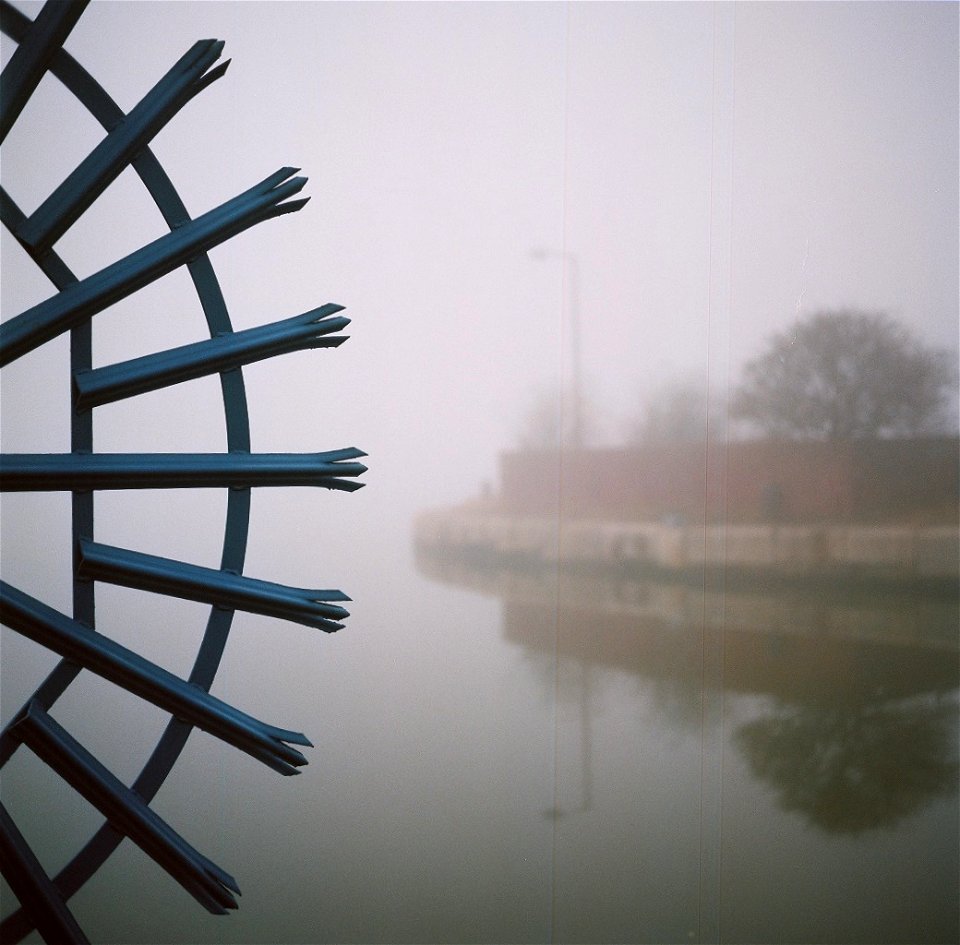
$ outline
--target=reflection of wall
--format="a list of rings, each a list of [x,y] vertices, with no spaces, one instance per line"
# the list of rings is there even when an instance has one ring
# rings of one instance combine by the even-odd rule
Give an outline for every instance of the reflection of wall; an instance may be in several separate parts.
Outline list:
[[[561,658],[611,667],[645,678],[668,680],[698,691],[702,683],[703,647],[722,645],[724,691],[770,695],[783,702],[797,704],[870,699],[896,699],[932,691],[949,692],[958,685],[955,652],[952,658],[940,650],[848,638],[800,635],[775,628],[763,633],[733,625],[719,627],[693,623],[678,625],[651,616],[644,619],[575,608],[561,608],[558,614],[546,604],[505,600],[503,636],[519,645],[536,650],[556,651]]]
[[[422,555],[418,567],[433,578],[499,596],[504,602],[503,637],[530,650],[617,669],[646,678],[666,680],[698,690],[701,685],[704,646],[722,646],[724,688],[730,691],[769,695],[794,704],[903,698],[921,693],[952,691],[960,682],[957,662],[956,597],[931,598],[918,594],[810,595],[802,591],[705,593],[702,588],[596,576],[480,568]]]
[[[934,438],[850,442],[752,441],[708,446],[725,468],[725,477],[707,477],[707,445],[702,443],[672,443],[646,447],[568,451],[561,456],[553,450],[506,453],[501,456],[502,501],[505,512],[533,514],[556,511],[562,493],[562,509],[568,515],[628,520],[680,516],[691,522],[703,521],[704,509],[723,507],[727,522],[783,521],[796,523],[894,520],[923,513],[937,521],[956,521],[960,458],[957,438]]]
[[[430,576],[497,596],[503,600],[503,637],[524,652],[577,719],[576,752],[569,752],[568,769],[577,759],[576,790],[566,790],[567,805],[549,813],[556,817],[603,806],[604,786],[616,781],[620,748],[636,735],[630,725],[664,727],[675,733],[704,733],[706,705],[714,698],[727,710],[716,719],[733,751],[724,763],[725,773],[735,770],[738,755],[751,775],[772,789],[781,809],[796,813],[825,833],[853,835],[893,828],[934,801],[957,793],[958,777],[956,746],[958,667],[955,596],[845,591],[814,595],[798,590],[735,592],[547,569],[473,568],[463,563],[421,554],[419,564]],[[654,716],[616,711],[619,675],[633,676],[654,707]],[[617,747],[602,751],[605,709],[620,720]]]

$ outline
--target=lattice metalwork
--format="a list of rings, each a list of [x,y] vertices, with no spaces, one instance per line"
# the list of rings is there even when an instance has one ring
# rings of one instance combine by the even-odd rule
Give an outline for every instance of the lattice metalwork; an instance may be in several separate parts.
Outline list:
[[[88,2],[48,2],[33,21],[2,0],[2,30],[18,44],[0,79],[0,141],[4,139],[45,74],[54,75],[107,131],[102,141],[29,217],[3,189],[0,195],[1,220],[57,290],[49,298],[0,324],[0,366],[69,332],[73,399],[70,454],[4,455],[0,461],[0,488],[5,491],[63,491],[72,493],[73,614],[63,614],[7,583],[0,583],[0,619],[7,626],[59,655],[62,659],[0,735],[0,766],[22,747],[32,751],[106,817],[106,822],[57,876],[48,877],[8,812],[0,804],[0,841],[4,875],[22,906],[0,926],[0,940],[17,941],[35,927],[48,943],[88,941],[65,904],[128,836],[213,914],[237,908],[235,879],[205,858],[155,814],[149,804],[175,764],[193,727],[201,728],[285,775],[307,762],[298,747],[311,745],[305,735],[266,724],[209,695],[236,609],[267,615],[330,631],[341,628],[348,598],[339,590],[294,588],[243,575],[252,487],[315,486],[350,492],[360,487],[362,451],[352,448],[308,454],[252,454],[242,366],[295,350],[339,346],[348,320],[334,303],[261,327],[234,333],[208,250],[257,223],[301,209],[307,200],[295,197],[307,181],[285,167],[223,205],[193,219],[149,147],[151,140],[189,100],[225,73],[228,62],[217,64],[224,43],[209,39],[196,43],[127,115],[62,45]],[[96,490],[198,488],[227,488],[227,510],[220,569],[207,568],[95,541],[93,495]],[[220,377],[228,448],[224,454],[106,454],[93,452],[93,410],[101,405],[216,373]],[[92,672],[170,714],[170,721],[139,776],[128,786],[120,781],[49,714],[53,706],[82,671]],[[210,338],[151,355],[96,368],[92,365],[92,325],[98,313],[179,267],[186,267],[202,306]],[[96,631],[94,620],[95,587],[100,581],[211,604],[205,630],[190,676],[183,680]],[[87,278],[78,279],[56,252],[56,243],[127,166],[133,168],[161,212],[170,232]]]

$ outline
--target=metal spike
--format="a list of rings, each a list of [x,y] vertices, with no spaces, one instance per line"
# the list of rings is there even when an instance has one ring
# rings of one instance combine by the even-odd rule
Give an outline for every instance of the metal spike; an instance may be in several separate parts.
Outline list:
[[[211,604],[218,606],[276,617],[331,632],[342,628],[342,624],[332,622],[349,616],[348,612],[330,601],[349,601],[340,590],[317,590],[297,588],[85,540],[80,540],[78,573],[80,577]]]
[[[187,262],[192,258],[259,222],[299,208],[303,201],[282,202],[301,190],[307,179],[302,177],[291,177],[297,169],[284,168],[214,210],[184,224],[90,277],[68,286],[54,296],[0,325],[0,367],[75,326]]]
[[[153,88],[41,205],[17,231],[17,236],[40,254],[52,246],[178,111],[201,90],[225,73],[226,63],[204,76],[207,69],[220,57],[224,43],[214,40],[202,40],[193,45]]]
[[[236,453],[212,454],[4,454],[0,466],[0,491],[47,491],[190,488],[209,487],[314,486],[351,492],[364,484],[338,477],[358,477],[367,470],[363,464],[342,461],[366,455],[361,450],[352,449],[308,454],[254,454]]]
[[[340,305],[329,303],[303,314],[266,325],[231,333],[112,365],[78,373],[74,377],[75,407],[82,410],[215,373],[229,370],[281,354],[303,349],[339,346],[346,338],[341,336],[329,337],[351,323],[347,317],[331,317],[344,309]]]
[[[0,581],[0,622],[30,639],[156,706],[238,748],[284,775],[298,774],[296,768],[307,764],[307,759],[289,743],[311,747],[311,742],[302,734],[268,725],[215,698],[201,688],[190,684],[116,642],[44,604],[5,582]]]
[[[114,829],[128,837],[161,866],[210,912],[221,915],[238,906],[230,890],[239,891],[234,879],[198,852],[153,811],[140,796],[128,788],[34,701],[11,729],[11,734],[28,747],[106,817]]]

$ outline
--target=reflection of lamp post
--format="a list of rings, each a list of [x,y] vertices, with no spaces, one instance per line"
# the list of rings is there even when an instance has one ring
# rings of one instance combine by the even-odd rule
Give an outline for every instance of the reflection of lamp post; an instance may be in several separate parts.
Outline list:
[[[581,813],[592,809],[592,759],[591,716],[592,666],[585,657],[579,661],[580,673],[580,756],[581,778],[581,802],[579,807],[564,809],[556,802],[552,808],[541,812],[546,819],[557,820],[571,813]],[[553,698],[557,699],[556,688]],[[557,740],[555,731],[555,745]]]
[[[576,255],[566,251],[556,251],[543,248],[535,248],[531,250],[532,259],[541,260],[559,257],[563,262],[563,279],[567,292],[570,323],[571,383],[572,417],[570,439],[572,448],[579,449],[583,446],[581,366],[579,308],[579,267]]]

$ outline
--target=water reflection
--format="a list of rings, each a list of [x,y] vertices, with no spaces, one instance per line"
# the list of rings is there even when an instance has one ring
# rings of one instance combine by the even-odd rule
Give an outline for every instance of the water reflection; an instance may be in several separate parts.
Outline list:
[[[954,755],[956,704],[925,696],[915,702],[885,701],[849,701],[839,698],[832,704],[791,705],[779,703],[771,714],[738,727],[732,738],[747,760],[753,774],[776,787],[781,808],[801,812],[815,825],[830,832],[855,834],[881,827],[892,827],[933,798],[956,792],[958,766]]]
[[[894,826],[929,803],[957,792],[957,597],[951,592],[929,595],[794,588],[760,594],[744,590],[704,592],[702,586],[644,581],[618,576],[500,567],[488,559],[482,564],[420,552],[417,567],[433,579],[501,598],[503,607],[502,635],[523,650],[545,692],[557,695],[576,715],[578,771],[565,786],[566,795],[544,815],[555,818],[591,808],[594,773],[591,714],[597,711],[596,673],[625,673],[644,685],[655,705],[656,724],[681,735],[698,733],[703,723],[705,692],[717,681],[725,699],[750,696],[747,713],[732,711],[724,718],[725,736],[753,778],[774,789],[781,810],[801,814],[810,825],[830,833],[851,835]],[[720,676],[713,680],[705,670],[708,653],[720,654]]]

